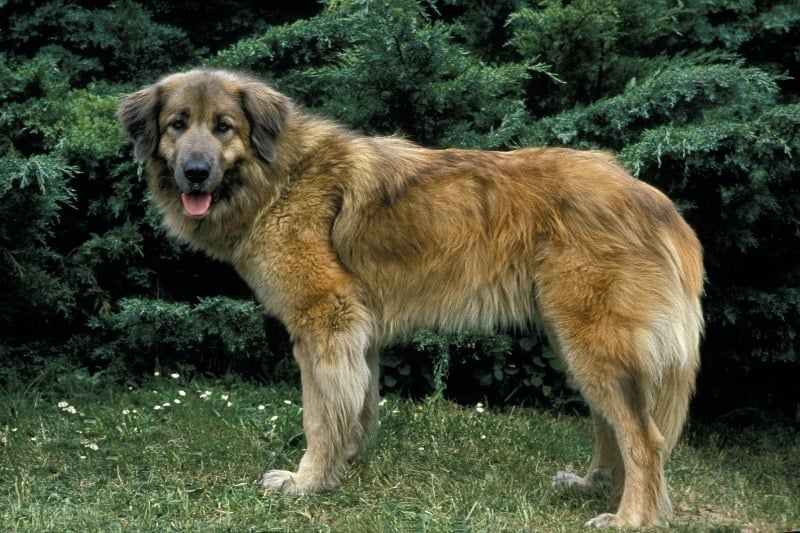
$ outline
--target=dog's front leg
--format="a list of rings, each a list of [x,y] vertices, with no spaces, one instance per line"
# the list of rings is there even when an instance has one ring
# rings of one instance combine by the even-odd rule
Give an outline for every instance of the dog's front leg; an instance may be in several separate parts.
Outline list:
[[[363,434],[360,417],[372,376],[366,357],[370,341],[371,323],[367,314],[361,307],[340,297],[322,298],[320,305],[330,301],[330,308],[323,313],[316,309],[310,312],[309,316],[324,316],[325,320],[304,320],[294,331],[294,356],[300,366],[303,395],[303,423],[307,441],[307,449],[299,464],[297,472],[274,470],[265,473],[262,482],[263,488],[294,494],[316,492],[338,485],[340,474],[351,451],[353,436]]]

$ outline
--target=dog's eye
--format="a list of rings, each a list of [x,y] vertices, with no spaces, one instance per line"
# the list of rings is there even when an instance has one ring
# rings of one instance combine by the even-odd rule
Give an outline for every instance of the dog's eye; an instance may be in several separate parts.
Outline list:
[[[170,127],[174,129],[179,130],[184,129],[186,125],[185,120],[181,118],[173,120],[170,124]]]
[[[218,122],[215,128],[216,132],[222,133],[226,132],[232,128],[229,124],[222,122]]]

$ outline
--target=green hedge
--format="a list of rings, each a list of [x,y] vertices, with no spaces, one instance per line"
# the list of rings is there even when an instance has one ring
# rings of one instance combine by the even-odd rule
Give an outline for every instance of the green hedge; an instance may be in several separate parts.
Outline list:
[[[136,367],[142,372],[162,364],[176,366],[193,366],[208,369],[224,370],[242,365],[243,360],[255,360],[262,365],[276,365],[277,359],[270,350],[263,317],[254,301],[218,297],[200,298],[196,304],[147,299],[129,298],[120,300],[114,308],[90,318],[88,325],[92,333],[91,357],[95,362],[104,361],[109,365],[123,363],[127,368]]]
[[[562,145],[613,150],[632,173],[666,191],[698,232],[705,249],[707,276],[705,307],[708,323],[696,413],[716,416],[753,406],[795,415],[800,408],[795,385],[800,377],[800,185],[796,162],[800,151],[800,86],[787,73],[800,71],[800,12],[791,1],[717,3],[620,0],[543,1],[433,0],[298,2],[290,12],[243,2],[173,3],[121,1],[109,6],[56,0],[32,4],[0,3],[0,295],[0,356],[13,367],[25,367],[52,356],[66,357],[92,371],[116,369],[129,375],[159,365],[188,365],[207,372],[236,368],[274,377],[287,374],[288,344],[280,325],[263,321],[248,292],[231,270],[165,239],[131,151],[113,117],[119,95],[170,71],[197,64],[255,71],[315,113],[335,118],[366,134],[400,134],[426,145],[506,149],[529,145]],[[440,393],[465,401],[522,402],[564,406],[576,399],[548,348],[539,338],[512,332],[483,335],[422,332],[385,353],[383,387],[415,394]]]

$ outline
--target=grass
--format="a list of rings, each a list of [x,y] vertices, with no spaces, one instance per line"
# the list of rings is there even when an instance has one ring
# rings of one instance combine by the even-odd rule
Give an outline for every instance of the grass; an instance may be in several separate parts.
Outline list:
[[[571,531],[614,505],[606,498],[551,488],[548,478],[559,469],[584,470],[591,458],[592,440],[589,420],[528,409],[510,409],[499,413],[479,406],[463,407],[444,401],[411,402],[391,396],[381,406],[382,424],[364,461],[349,470],[340,490],[310,496],[290,497],[260,491],[258,481],[265,469],[295,466],[303,451],[300,392],[289,385],[264,386],[231,378],[215,381],[163,374],[139,386],[109,386],[78,371],[26,387],[14,386],[0,392],[0,530],[43,531]],[[675,513],[674,528],[688,531],[782,531],[800,527],[800,438],[790,429],[762,431],[697,430],[676,449],[667,471]]]

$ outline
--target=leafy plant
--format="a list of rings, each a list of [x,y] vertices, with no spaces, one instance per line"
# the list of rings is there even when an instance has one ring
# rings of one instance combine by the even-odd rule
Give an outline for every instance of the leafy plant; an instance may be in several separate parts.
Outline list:
[[[272,376],[289,361],[285,331],[273,321],[264,326],[246,288],[232,270],[166,239],[144,183],[113,115],[120,94],[192,64],[254,71],[307,108],[369,134],[400,134],[426,145],[502,149],[526,145],[565,145],[614,151],[633,174],[667,192],[698,233],[705,248],[707,329],[703,349],[703,370],[695,406],[711,415],[757,406],[797,416],[796,382],[800,377],[800,232],[800,193],[797,168],[800,122],[798,72],[800,13],[793,1],[684,2],[617,0],[588,1],[336,0],[322,6],[310,0],[279,7],[238,1],[197,3],[124,0],[104,7],[95,2],[54,0],[38,3],[0,2],[0,290],[0,358],[23,367],[56,355],[86,368],[150,368],[156,358],[218,369],[229,363]],[[574,396],[547,345],[523,332],[490,334],[422,332],[385,354],[384,388],[416,394],[435,393],[467,402],[482,400],[568,405]]]
[[[119,360],[139,369],[155,368],[157,362],[166,365],[187,365],[208,369],[226,369],[246,359],[260,359],[261,364],[274,364],[274,357],[269,350],[262,315],[257,305],[252,302],[221,297],[201,298],[196,305],[141,299],[123,299],[118,304],[118,308],[105,311],[93,317],[88,323],[100,341],[92,352],[92,357],[107,364]]]

